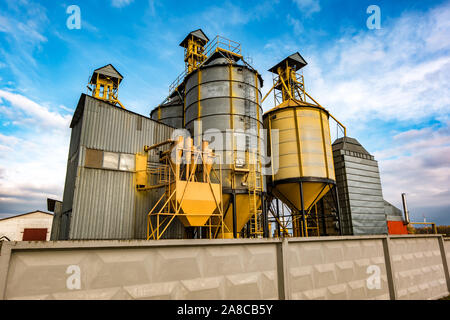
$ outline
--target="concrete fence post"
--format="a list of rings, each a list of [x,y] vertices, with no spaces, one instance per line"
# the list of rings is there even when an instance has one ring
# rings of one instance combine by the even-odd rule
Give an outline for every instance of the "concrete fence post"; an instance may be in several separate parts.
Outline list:
[[[384,236],[386,237],[382,239],[383,243],[383,247],[385,262],[386,269],[387,279],[389,290],[390,299],[393,300],[397,300],[397,289],[395,279],[395,272],[393,266],[393,260],[391,247],[390,238],[389,236]]]
[[[2,242],[4,243],[0,243],[0,300],[5,300],[6,296],[6,292],[7,276],[9,268],[10,262],[11,251],[11,247],[10,243],[6,242]]]
[[[277,267],[279,299],[282,300],[291,300],[290,291],[290,287],[288,279],[289,278],[288,259],[288,242],[287,238],[283,238],[282,242],[277,245]]]
[[[445,275],[447,285],[447,289],[450,294],[450,277],[449,268],[447,260],[445,247],[444,240],[443,236],[442,235],[438,237],[440,251],[442,259],[443,267],[443,268]]]

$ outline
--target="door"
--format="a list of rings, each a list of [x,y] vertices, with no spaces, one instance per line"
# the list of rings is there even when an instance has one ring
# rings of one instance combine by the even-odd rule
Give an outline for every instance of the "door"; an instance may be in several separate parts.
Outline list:
[[[30,229],[25,228],[23,234],[23,241],[46,241],[48,229],[46,228],[33,228],[35,229],[29,228]]]

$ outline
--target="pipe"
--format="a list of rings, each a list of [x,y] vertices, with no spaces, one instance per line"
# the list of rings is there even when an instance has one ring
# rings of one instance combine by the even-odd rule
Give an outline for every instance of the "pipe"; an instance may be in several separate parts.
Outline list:
[[[233,225],[233,238],[236,239],[237,237],[237,220],[236,203],[236,194],[235,190],[233,190],[232,194],[233,208],[232,206],[233,212],[232,210],[233,215],[232,219]]]
[[[409,212],[407,206],[406,198],[406,194],[404,193],[402,193],[402,198],[403,208],[405,219],[405,223],[407,226],[410,222]]]
[[[335,196],[336,200],[336,210],[338,219],[339,227],[339,232],[342,237],[344,235],[343,232],[342,220],[340,206],[339,201],[339,197],[338,192],[337,185],[334,185],[333,189],[334,189]]]
[[[174,142],[174,140],[167,140],[153,145],[151,146],[144,146],[144,151],[147,152],[149,151],[165,145],[168,144],[170,144]]]
[[[263,218],[263,237],[265,238],[269,238],[269,234],[268,217],[266,207],[265,198],[265,194],[263,191],[261,194],[261,206]]]
[[[276,217],[278,222],[280,221],[279,208],[279,201],[276,197]],[[280,228],[280,223],[278,223],[277,226],[277,233],[279,239],[281,237]]]
[[[304,207],[304,201],[303,188],[303,184],[304,183],[300,182],[300,192],[301,208],[302,218],[303,226],[302,224],[303,233],[303,237],[308,237],[307,230],[306,218],[305,214],[306,214]]]

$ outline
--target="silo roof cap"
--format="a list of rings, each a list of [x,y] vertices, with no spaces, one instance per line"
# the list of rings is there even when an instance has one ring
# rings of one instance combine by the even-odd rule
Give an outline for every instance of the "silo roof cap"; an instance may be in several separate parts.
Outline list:
[[[268,71],[273,73],[278,74],[277,70],[279,67],[283,67],[287,64],[291,67],[295,67],[296,70],[300,70],[302,68],[307,65],[307,63],[303,57],[301,56],[299,52],[296,52],[286,58],[270,69]]]
[[[333,150],[346,150],[362,154],[369,155],[371,154],[361,145],[357,139],[353,138],[346,136],[348,137],[343,137],[336,140],[332,145],[333,146]]]
[[[96,84],[97,79],[96,74],[97,74],[105,76],[112,78],[118,85],[122,81],[123,77],[112,64],[109,64],[105,66],[94,70],[93,74],[91,78],[91,82],[92,84]]]
[[[209,39],[201,29],[197,29],[197,30],[190,32],[186,37],[180,44],[181,47],[186,47],[189,39],[192,36],[197,39],[204,45],[208,42],[209,42]]]

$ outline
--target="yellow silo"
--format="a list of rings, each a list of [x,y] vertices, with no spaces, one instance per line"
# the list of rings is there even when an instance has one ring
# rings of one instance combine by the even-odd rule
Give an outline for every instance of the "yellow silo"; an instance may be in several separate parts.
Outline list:
[[[293,230],[294,236],[308,236],[306,222],[308,212],[321,198],[335,186],[335,175],[332,152],[329,122],[330,114],[304,91],[303,75],[297,75],[297,71],[304,67],[307,63],[299,53],[294,53],[269,70],[277,75],[272,88],[266,96],[275,89],[275,100],[281,99],[281,103],[277,106],[264,114],[264,128],[273,133],[278,130],[278,141],[272,137],[276,136],[272,133],[268,143],[268,149],[272,158],[273,172],[268,184],[271,189],[271,193],[285,203],[294,210],[293,215],[297,215],[299,219],[293,219]],[[312,101],[307,103],[307,96]]]

